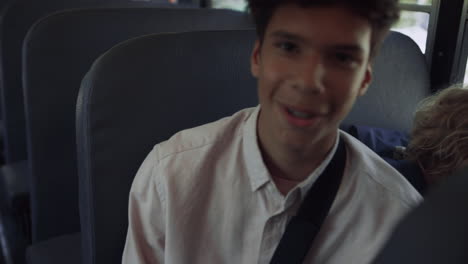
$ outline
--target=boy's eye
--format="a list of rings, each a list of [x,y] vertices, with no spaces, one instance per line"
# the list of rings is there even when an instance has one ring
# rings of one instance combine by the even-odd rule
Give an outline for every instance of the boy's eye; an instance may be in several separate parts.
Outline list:
[[[354,67],[357,66],[358,62],[358,61],[353,55],[346,53],[342,52],[338,52],[333,55],[333,56],[336,62],[344,66],[350,67]]]
[[[297,45],[292,42],[284,41],[283,41],[275,44],[275,46],[281,49],[281,50],[289,53],[290,52],[294,52],[298,50],[298,49]]]
[[[349,62],[353,60],[352,56],[349,55],[345,53],[337,53],[335,56],[338,61],[343,62]]]

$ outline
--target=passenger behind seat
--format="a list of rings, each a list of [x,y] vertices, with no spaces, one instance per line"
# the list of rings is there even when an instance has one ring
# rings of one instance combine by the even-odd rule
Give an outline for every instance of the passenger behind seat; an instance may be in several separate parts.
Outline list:
[[[352,125],[349,132],[373,150],[405,176],[420,193],[424,194],[433,185],[443,180],[468,162],[468,103],[468,89],[456,85],[424,99],[420,103],[415,114],[411,136],[399,131],[379,128]]]
[[[432,185],[444,180],[450,175],[463,166],[468,166],[468,87],[464,87],[455,85],[423,100],[415,113],[413,129],[412,129],[410,142],[407,150],[408,160],[418,165],[428,185]]]

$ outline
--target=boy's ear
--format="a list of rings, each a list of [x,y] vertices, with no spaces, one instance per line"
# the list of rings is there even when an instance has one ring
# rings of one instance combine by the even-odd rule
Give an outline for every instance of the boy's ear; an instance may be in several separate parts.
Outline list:
[[[251,72],[254,77],[258,77],[260,69],[259,62],[260,64],[260,47],[261,49],[260,41],[258,40],[256,40],[251,56],[250,62],[251,64]]]
[[[360,96],[364,95],[367,91],[370,84],[372,80],[372,67],[371,63],[368,63],[363,80],[360,88],[358,94]]]

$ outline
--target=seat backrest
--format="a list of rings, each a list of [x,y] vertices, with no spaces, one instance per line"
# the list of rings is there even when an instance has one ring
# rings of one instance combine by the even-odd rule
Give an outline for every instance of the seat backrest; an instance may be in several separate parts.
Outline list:
[[[120,262],[126,234],[128,196],[133,177],[142,161],[154,145],[168,138],[177,131],[207,123],[232,114],[240,109],[257,105],[256,83],[249,73],[249,55],[255,39],[255,30],[239,31],[197,32],[178,34],[150,35],[126,42],[114,48],[97,60],[83,81],[77,108],[77,139],[79,155],[80,191],[80,209],[85,263],[115,263]]]
[[[249,71],[249,57],[254,37],[252,32],[206,32],[149,36],[126,42],[112,49],[95,62],[83,81],[77,106],[77,135],[80,187],[80,209],[85,260],[90,263],[112,263],[120,260],[126,232],[128,196],[133,178],[142,161],[156,143],[166,140],[177,131],[205,123],[230,114],[244,107],[255,105],[256,84]],[[395,80],[403,77],[395,75],[408,73],[381,64],[392,63],[411,64],[413,57],[419,58],[421,52],[406,54],[416,52],[410,44],[410,50],[395,48],[396,43],[407,38],[398,33],[393,33],[386,39],[375,65],[375,82],[368,92],[374,93],[360,99],[354,111],[366,110],[364,116],[358,116],[355,111],[346,121],[378,126],[383,125],[403,130],[409,125],[403,116],[408,115],[408,109],[413,109],[412,99],[400,98],[396,96],[416,96],[417,102],[424,92],[397,92],[388,97],[388,89],[400,89],[394,87],[397,83],[382,82],[377,79],[392,75]],[[379,116],[387,117],[385,106],[376,105],[375,100],[391,105],[404,104],[397,108],[389,108],[391,116],[401,116],[380,122]],[[426,89],[425,74],[416,89]],[[384,96],[384,101],[378,96]]]
[[[145,1],[119,0],[15,0],[11,0],[0,17],[0,89],[2,113],[2,120],[4,124],[5,154],[6,162],[10,163],[26,159],[26,149],[25,126],[23,95],[21,87],[21,51],[24,38],[29,28],[40,18],[48,14],[61,10],[76,8],[121,6],[122,7],[153,7],[162,5],[163,0]]]
[[[412,126],[413,114],[418,103],[424,98],[430,95],[431,91],[428,67],[424,56],[415,42],[407,36],[397,32],[391,32],[384,42],[383,46],[373,64],[373,80],[366,94],[358,99],[352,110],[342,124],[343,129],[348,130],[350,125],[363,125],[382,128],[398,130],[404,132],[409,132]]]
[[[415,263],[436,264],[442,264],[446,263],[455,264],[461,264],[468,263],[468,212],[467,208],[468,202],[468,166],[447,177],[447,180],[429,192],[425,198],[424,202],[407,215],[397,226],[390,238],[382,249],[380,253],[372,263],[377,264],[388,264],[392,263],[409,264]]]
[[[104,9],[100,8],[68,11],[56,13],[41,20],[33,26],[26,37],[23,51],[24,59],[24,71],[23,80],[26,108],[28,151],[28,159],[31,171],[31,196],[33,243],[61,234],[79,231],[78,188],[75,134],[75,106],[81,80],[96,58],[110,48],[122,41],[135,37],[151,33],[211,29],[239,29],[251,27],[250,19],[244,13],[227,10],[193,9],[123,8]]]
[[[0,0],[0,16],[4,14],[3,13],[5,9],[11,1],[14,1],[12,0]]]

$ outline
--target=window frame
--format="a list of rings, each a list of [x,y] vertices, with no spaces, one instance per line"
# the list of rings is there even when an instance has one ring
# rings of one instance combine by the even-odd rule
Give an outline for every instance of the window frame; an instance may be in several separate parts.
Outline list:
[[[440,3],[441,0],[432,0],[432,4],[430,5],[413,4],[407,3],[400,3],[399,6],[402,11],[421,12],[429,14],[428,32],[427,33],[425,54],[428,65],[431,65],[434,47],[435,38],[436,34],[436,27],[439,13]]]
[[[459,75],[455,72],[459,71],[460,62],[459,62],[462,49],[461,45],[463,40],[461,32],[464,32],[465,25],[463,19],[466,15],[465,9],[467,0],[440,0],[440,4],[438,14],[435,37],[430,66],[431,74],[431,83],[433,91],[443,89],[456,82],[454,76]]]
[[[455,58],[453,64],[451,72],[450,83],[454,84],[455,83],[463,83],[465,78],[465,72],[467,67],[468,53],[468,0],[465,0],[463,5],[462,14],[460,21],[455,54]]]

